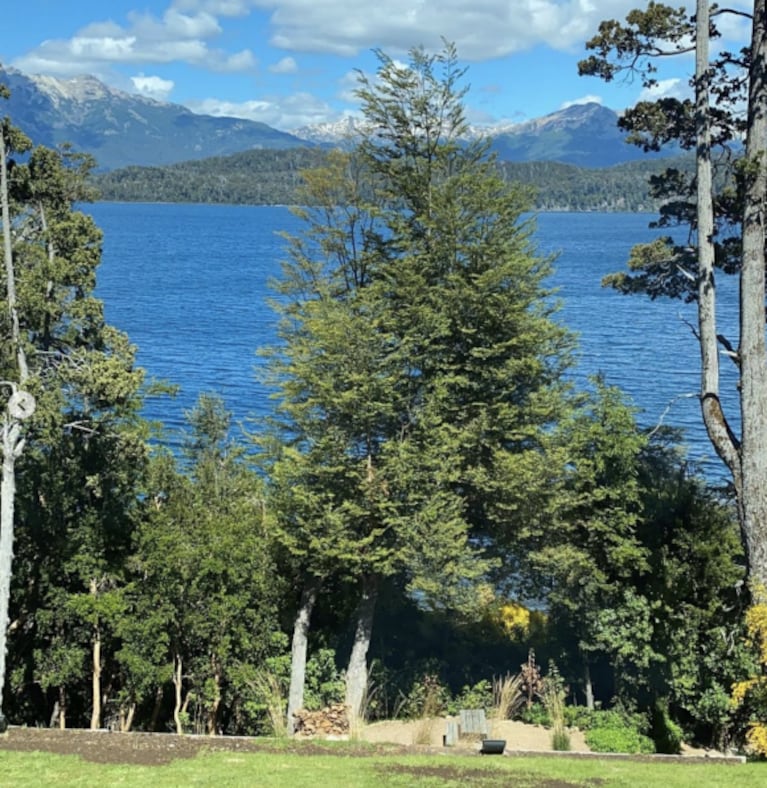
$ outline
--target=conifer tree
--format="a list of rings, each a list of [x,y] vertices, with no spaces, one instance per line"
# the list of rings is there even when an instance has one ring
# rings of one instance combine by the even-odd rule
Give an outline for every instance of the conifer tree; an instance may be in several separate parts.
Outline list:
[[[428,604],[464,609],[472,605],[472,582],[487,576],[491,563],[478,546],[498,534],[497,522],[512,523],[507,511],[541,489],[537,471],[546,464],[547,429],[567,407],[562,372],[569,361],[570,337],[550,318],[553,307],[543,284],[551,263],[536,254],[524,216],[530,195],[503,182],[483,143],[464,145],[463,76],[454,48],[449,44],[436,56],[414,49],[404,67],[379,51],[380,66],[374,82],[361,75],[359,93],[368,131],[353,154],[338,154],[328,168],[307,174],[306,232],[291,239],[290,257],[278,286],[282,344],[271,357],[281,425],[271,450],[271,477],[281,537],[312,587],[331,573],[358,583],[358,605],[347,672],[347,703],[355,715],[362,709],[376,598],[382,577],[402,578],[403,589]],[[304,606],[298,634],[305,633],[308,610]]]

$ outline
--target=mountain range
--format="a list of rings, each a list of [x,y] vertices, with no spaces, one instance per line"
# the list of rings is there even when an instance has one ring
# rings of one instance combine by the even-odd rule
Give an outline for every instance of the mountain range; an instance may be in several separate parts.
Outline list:
[[[0,67],[0,82],[8,86],[12,95],[5,107],[0,107],[0,115],[6,115],[37,143],[52,146],[69,141],[75,149],[91,153],[103,171],[134,165],[157,166],[226,155],[249,150],[332,146],[354,137],[358,127],[350,116],[338,123],[307,127],[288,133],[251,120],[197,114],[184,107],[117,90],[88,75],[65,80],[49,76],[29,75],[15,69]],[[490,136],[492,148],[503,162],[554,161],[595,169],[647,157],[638,148],[627,144],[617,126],[618,114],[596,102],[571,106],[534,120],[488,128],[473,128],[470,134]]]

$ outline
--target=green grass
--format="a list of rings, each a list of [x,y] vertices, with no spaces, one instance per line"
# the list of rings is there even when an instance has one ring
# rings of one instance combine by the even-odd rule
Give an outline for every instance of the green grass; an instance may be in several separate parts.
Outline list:
[[[767,764],[754,763],[742,765],[639,762],[604,759],[594,760],[543,757],[513,758],[448,755],[428,756],[351,756],[338,747],[332,755],[301,755],[282,753],[211,753],[157,767],[94,764],[72,756],[60,756],[43,753],[0,752],[0,786],[57,786],[136,786],[158,788],[169,786],[286,786],[290,788],[315,788],[332,787],[377,788],[384,786],[452,786],[533,788],[539,786],[554,788],[607,786],[685,788],[729,787],[760,788],[767,784]]]

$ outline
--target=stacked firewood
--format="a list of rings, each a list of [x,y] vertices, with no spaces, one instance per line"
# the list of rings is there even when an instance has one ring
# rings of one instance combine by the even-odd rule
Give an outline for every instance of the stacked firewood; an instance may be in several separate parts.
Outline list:
[[[295,735],[307,737],[332,737],[349,735],[349,721],[347,707],[343,704],[333,704],[318,711],[312,711],[301,709],[294,713],[295,729]]]

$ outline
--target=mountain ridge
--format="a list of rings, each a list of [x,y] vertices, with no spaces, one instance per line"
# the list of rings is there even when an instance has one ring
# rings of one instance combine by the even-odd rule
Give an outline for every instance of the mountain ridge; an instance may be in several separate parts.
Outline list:
[[[361,122],[349,114],[336,122],[304,127],[287,133],[257,121],[198,114],[181,105],[118,90],[87,74],[63,80],[52,76],[31,75],[0,65],[0,80],[12,90],[8,108],[11,119],[37,143],[54,146],[68,141],[78,150],[93,154],[101,170],[119,169],[128,166],[160,166],[227,155],[249,150],[331,147],[349,143],[358,134]],[[512,123],[506,122],[486,127],[470,125],[469,138],[486,137],[500,160],[514,162],[551,161],[596,168],[647,158],[637,147],[626,144],[624,134],[617,128],[618,114],[599,103],[574,104],[538,118]]]

